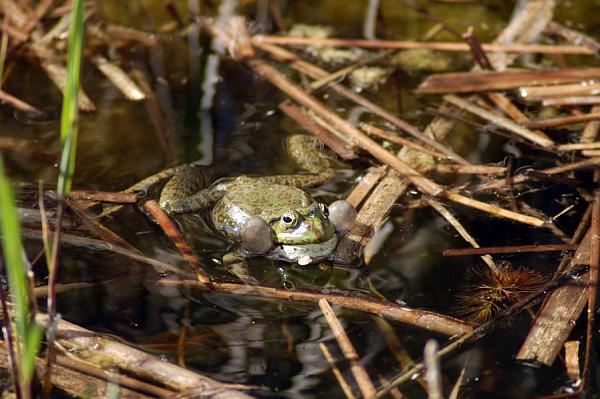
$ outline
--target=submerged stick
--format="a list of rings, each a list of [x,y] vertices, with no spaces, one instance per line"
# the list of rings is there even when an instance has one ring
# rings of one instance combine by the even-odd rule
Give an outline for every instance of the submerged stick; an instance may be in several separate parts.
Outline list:
[[[325,344],[323,342],[319,343],[319,347],[325,358],[331,367],[332,371],[347,399],[356,399],[350,387],[346,381],[342,373],[337,366],[333,357],[331,353]]]
[[[338,319],[326,299],[320,299],[319,306],[336,339],[341,350],[349,365],[352,373],[362,394],[365,399],[374,399],[376,394],[376,390],[365,369],[360,362],[360,358]]]
[[[212,281],[197,257],[187,243],[184,237],[170,217],[163,211],[155,200],[149,200],[144,205],[145,208],[159,225],[171,240],[173,244],[177,247],[194,271],[199,282],[203,284],[210,285]]]

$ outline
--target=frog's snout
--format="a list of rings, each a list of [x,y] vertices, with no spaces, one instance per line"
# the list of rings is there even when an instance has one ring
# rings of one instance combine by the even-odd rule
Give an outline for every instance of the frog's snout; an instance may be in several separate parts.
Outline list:
[[[352,204],[347,201],[343,200],[338,200],[329,205],[329,218],[332,223],[337,231],[343,234],[351,230],[354,225],[356,221],[357,214],[356,210]]]

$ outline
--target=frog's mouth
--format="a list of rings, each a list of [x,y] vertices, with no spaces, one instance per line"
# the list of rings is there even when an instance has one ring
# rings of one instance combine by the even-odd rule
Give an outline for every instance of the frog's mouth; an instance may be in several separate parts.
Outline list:
[[[296,262],[300,265],[307,265],[326,258],[335,250],[339,238],[335,235],[329,240],[324,242],[309,244],[299,244],[295,245],[285,244],[276,245],[272,251],[268,255],[269,258],[291,262]]]

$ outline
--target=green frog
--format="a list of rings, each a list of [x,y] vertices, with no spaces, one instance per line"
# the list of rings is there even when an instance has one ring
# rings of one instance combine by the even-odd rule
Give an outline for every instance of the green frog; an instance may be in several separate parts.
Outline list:
[[[210,218],[215,228],[228,238],[241,244],[236,254],[239,257],[263,256],[268,258],[306,265],[327,258],[336,248],[339,234],[345,234],[355,224],[356,212],[352,205],[343,200],[334,201],[329,207],[316,201],[301,189],[322,184],[333,176],[334,172],[331,166],[331,158],[321,150],[322,145],[315,137],[304,135],[293,135],[286,140],[286,147],[289,155],[307,174],[264,176],[245,176],[221,180],[207,186],[206,178],[197,166],[182,167],[163,187],[159,200],[160,207],[170,214],[193,213],[210,208]]]

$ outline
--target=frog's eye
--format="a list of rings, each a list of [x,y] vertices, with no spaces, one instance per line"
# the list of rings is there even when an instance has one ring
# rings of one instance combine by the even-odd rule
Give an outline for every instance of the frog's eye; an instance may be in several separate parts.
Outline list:
[[[298,219],[296,213],[292,211],[288,211],[283,214],[281,218],[282,223],[287,227],[292,227],[296,225]]]
[[[325,217],[328,217],[329,215],[329,208],[324,204],[320,203],[319,206],[321,211]]]

